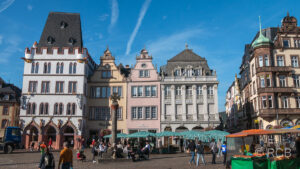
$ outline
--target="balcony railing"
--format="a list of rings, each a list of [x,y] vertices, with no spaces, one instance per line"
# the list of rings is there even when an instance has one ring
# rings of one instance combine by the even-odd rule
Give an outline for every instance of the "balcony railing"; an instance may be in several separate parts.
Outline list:
[[[269,87],[261,88],[262,87],[258,88],[258,93],[292,93],[294,92],[293,88],[289,87]]]
[[[256,73],[265,72],[291,72],[292,70],[293,69],[289,66],[268,66],[266,67],[259,67],[256,69]]]
[[[185,81],[183,82],[188,81],[217,81],[217,77],[215,76],[206,76],[190,77],[180,76],[176,77],[168,76],[166,78],[165,76],[163,81],[169,81],[167,82],[174,81]]]
[[[265,117],[270,117],[275,118],[277,113],[280,115],[293,115],[300,114],[300,109],[298,108],[280,108],[276,109],[260,109],[260,116]]]

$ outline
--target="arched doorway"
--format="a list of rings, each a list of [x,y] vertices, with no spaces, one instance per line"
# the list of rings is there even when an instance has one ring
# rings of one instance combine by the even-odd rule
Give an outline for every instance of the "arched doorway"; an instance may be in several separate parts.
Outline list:
[[[176,127],[175,132],[180,132],[189,131],[186,127],[182,126],[181,126],[177,128]]]
[[[164,137],[164,145],[163,143],[164,147],[168,147],[167,146],[172,144],[172,137]],[[172,130],[171,126],[166,126],[164,130],[165,131],[172,131]]]
[[[56,136],[57,134],[55,128],[53,126],[49,126],[46,132],[46,141],[49,141],[50,139],[51,138],[54,143],[56,140]]]
[[[191,129],[194,131],[203,131],[204,128],[200,126],[196,126]]]
[[[66,126],[63,131],[63,142],[68,142],[70,147],[74,147],[74,141],[75,143],[74,135],[75,137],[74,129],[72,127],[68,126]]]
[[[289,119],[283,119],[280,123],[281,126],[284,127],[289,127],[293,126],[293,122]]]
[[[30,142],[35,141],[37,142],[38,140],[38,134],[39,136],[38,129],[34,126],[33,126],[28,130],[29,132],[29,140]]]

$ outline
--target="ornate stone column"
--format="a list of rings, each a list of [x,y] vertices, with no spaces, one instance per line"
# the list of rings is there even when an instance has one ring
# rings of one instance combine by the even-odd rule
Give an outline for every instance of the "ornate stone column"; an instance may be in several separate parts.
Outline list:
[[[165,86],[163,85],[161,85],[161,121],[165,121],[165,92],[164,89],[165,91]]]
[[[196,85],[193,85],[192,88],[192,95],[193,109],[193,121],[197,121],[197,96]]]
[[[171,121],[175,121],[176,119],[176,114],[175,109],[176,111],[175,106],[176,106],[175,99],[175,86],[173,85],[171,85],[171,111],[172,109],[171,116]]]
[[[110,98],[112,101],[111,107],[111,111],[112,127],[112,135],[111,140],[110,140],[112,145],[115,144],[116,144],[117,134],[117,110],[119,105],[118,104],[118,100],[120,100],[120,96],[116,93],[113,93]]]
[[[204,121],[208,121],[208,110],[207,95],[207,85],[203,85],[202,90],[203,88],[203,107],[204,111],[203,109],[204,117]]]
[[[182,121],[186,121],[187,116],[186,111],[186,86],[184,85],[182,85],[181,88],[182,100],[181,98],[182,102]]]

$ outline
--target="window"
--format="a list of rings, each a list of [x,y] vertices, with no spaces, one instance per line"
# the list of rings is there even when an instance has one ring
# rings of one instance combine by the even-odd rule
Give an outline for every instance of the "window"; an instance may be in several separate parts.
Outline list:
[[[122,107],[119,107],[117,110],[117,111],[116,115],[118,120],[122,120]]]
[[[292,75],[294,83],[294,86],[298,88],[300,87],[300,82],[299,75]]]
[[[64,64],[62,62],[60,65],[60,74],[63,74],[64,66]]]
[[[35,114],[36,112],[36,104],[34,103],[32,103],[31,108],[31,114]]]
[[[186,86],[186,95],[187,97],[191,97],[192,95],[192,86]]]
[[[49,92],[50,88],[49,90],[50,82],[48,82],[42,81],[41,93],[49,93],[50,91]]]
[[[102,73],[102,78],[111,78],[111,71],[109,70],[103,70]]]
[[[131,116],[132,119],[137,119],[137,107],[132,107]]]
[[[296,56],[291,56],[292,67],[299,67],[298,62],[298,57]]]
[[[32,93],[36,93],[37,89],[37,82],[35,81],[29,81],[29,85],[28,92]]]
[[[76,93],[77,89],[77,82],[69,82],[68,94],[69,93]]]
[[[270,75],[266,75],[266,79],[267,87],[271,87],[271,80]]]
[[[213,95],[213,86],[209,86],[207,91],[208,93],[206,94],[210,95]]]
[[[58,81],[57,80],[56,85],[55,93],[63,93],[64,89],[63,91],[64,87],[64,82]]]
[[[54,114],[57,115],[58,113],[58,103],[55,103],[54,106]]]
[[[48,63],[47,72],[48,73],[50,74],[51,72],[51,63]]]
[[[51,63],[44,63],[44,66],[43,73],[50,73],[51,71]]]
[[[253,63],[251,67],[252,69],[252,76],[256,75],[255,74],[254,64]]]
[[[31,73],[36,73],[37,75],[39,68],[39,63],[38,62],[36,63],[33,62],[31,65]]]
[[[288,108],[289,107],[288,104],[288,97],[286,96],[282,96],[282,108]]]
[[[197,86],[197,95],[202,95],[203,93],[202,86]]]
[[[268,96],[268,100],[269,108],[273,108],[272,96]]]
[[[263,76],[260,77],[261,87],[264,88],[265,86],[265,80]]]
[[[145,96],[147,97],[151,96],[151,86],[145,86]]]
[[[76,71],[77,67],[77,63],[74,63],[73,66],[73,74],[77,74],[76,73],[77,69]]]
[[[144,87],[140,86],[138,88],[138,95],[139,97],[143,96],[143,88]]]
[[[4,115],[8,115],[9,113],[9,107],[7,106],[3,106],[3,110],[2,114]]]
[[[296,103],[296,107],[299,108],[300,108],[300,96],[296,96],[298,97],[295,97]],[[300,46],[299,45],[299,47],[300,47]]]
[[[1,128],[6,128],[6,127],[8,124],[8,120],[7,119],[3,119],[1,123]]]
[[[62,115],[63,113],[63,104],[61,102],[59,105],[59,112],[58,110],[59,115]]]
[[[176,96],[181,96],[181,88],[182,87],[178,86],[176,88]]]
[[[140,70],[139,73],[139,77],[149,77],[149,70]]]
[[[167,98],[171,97],[171,91],[170,86],[166,86],[165,89],[165,95]]]
[[[132,97],[137,97],[137,87],[136,86],[132,86],[131,89]]]
[[[29,103],[27,103],[27,108],[26,112],[27,114],[31,114],[31,104]]]
[[[267,108],[267,103],[266,96],[262,96],[262,108]]]
[[[156,119],[157,117],[157,108],[155,107],[151,107],[151,117],[152,119]]]
[[[72,74],[73,70],[73,63],[69,63],[69,74]]]
[[[113,87],[113,93],[117,93],[119,97],[120,96],[121,98],[122,94],[122,87]]]
[[[253,85],[253,93],[255,96],[256,92],[256,84],[254,80]]]
[[[295,45],[296,48],[300,48],[300,40],[296,40],[294,41]]]
[[[31,67],[31,73],[34,73],[35,71],[35,64],[36,63],[32,62]]]
[[[75,115],[76,113],[76,104],[74,103],[72,103],[72,110],[71,111],[72,115]]]
[[[71,104],[69,102],[67,105],[67,115],[70,115],[71,113]]]
[[[178,69],[177,68],[174,72],[174,76],[180,76],[180,70]]]
[[[259,56],[259,67],[263,67],[263,56]]]
[[[151,118],[150,115],[150,107],[145,107],[145,117],[146,119],[150,119]]]
[[[40,105],[40,115],[44,114],[44,104],[42,102]]]
[[[143,118],[143,114],[142,116],[143,112],[143,108],[142,107],[138,107],[138,119],[142,119]]]
[[[156,86],[151,86],[151,96],[154,97],[155,97],[157,92],[156,93],[157,89]]]
[[[60,63],[57,63],[56,68],[56,74],[59,74],[60,70]]]
[[[265,62],[265,66],[269,66],[270,64],[269,63],[269,59],[268,55],[266,55],[264,56]]]
[[[197,76],[201,76],[202,75],[201,70],[202,69],[195,69],[194,71],[194,75]]]
[[[279,78],[280,83],[280,87],[286,87],[286,79],[284,75],[280,75]]]
[[[290,44],[289,46],[289,40],[285,39],[283,41],[283,47],[288,48],[289,48]]]
[[[186,72],[186,76],[188,77],[192,77],[193,75],[193,70],[191,69],[187,69]]]
[[[284,60],[283,56],[277,56],[277,66],[284,66]]]
[[[48,103],[45,103],[44,108],[44,114],[47,115],[48,115],[48,114],[49,110],[48,112],[49,107]]]

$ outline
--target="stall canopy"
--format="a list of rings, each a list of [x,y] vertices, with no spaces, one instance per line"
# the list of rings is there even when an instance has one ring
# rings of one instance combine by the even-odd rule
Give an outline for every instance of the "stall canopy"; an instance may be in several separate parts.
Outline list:
[[[118,133],[117,136],[117,138],[126,138],[127,136],[127,134],[122,133]],[[111,134],[109,135],[104,136],[104,138],[110,138],[113,136]]]
[[[138,132],[127,135],[128,138],[141,138],[152,137],[150,136],[154,137],[157,135],[154,133],[143,131],[139,131],[141,132]]]
[[[180,133],[184,138],[189,139],[197,139],[202,141],[203,142],[209,142],[213,139],[217,140],[221,140],[223,141],[225,140],[225,136],[229,134],[228,132],[216,130],[212,130],[208,131],[201,132],[197,131],[189,131]]]
[[[268,130],[260,129],[252,129],[248,130],[244,130],[241,132],[230,134],[225,136],[230,138],[235,137],[243,137],[257,135],[269,135],[276,134],[293,133],[300,133],[300,130],[296,129],[272,129]]]
[[[163,131],[163,132],[158,133],[157,132],[156,137],[167,137],[176,136],[180,136],[180,133],[176,132],[167,131]]]

